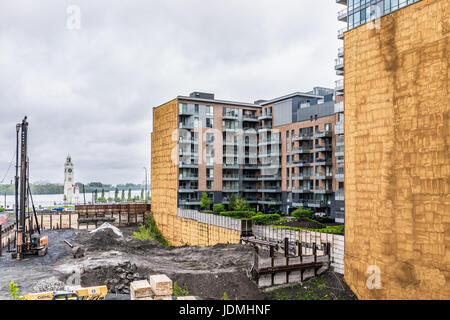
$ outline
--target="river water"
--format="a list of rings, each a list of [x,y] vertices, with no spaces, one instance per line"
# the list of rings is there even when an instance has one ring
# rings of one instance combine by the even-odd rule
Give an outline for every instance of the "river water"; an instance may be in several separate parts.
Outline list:
[[[33,195],[34,204],[36,208],[48,206],[59,205],[63,205],[64,194],[47,194],[45,195]],[[15,202],[15,195],[7,195],[5,199],[5,195],[0,195],[0,205],[11,209]],[[93,193],[86,193],[85,196],[86,200],[86,204],[90,204],[93,199]],[[115,192],[114,190],[109,192],[105,191],[105,198],[114,198]],[[133,197],[142,195],[140,190],[131,190],[132,197]],[[80,195],[79,204],[84,204],[84,197],[82,193]],[[125,197],[128,197],[128,190],[125,190]],[[121,191],[119,191],[119,197],[121,197]],[[101,194],[99,191],[98,198]],[[6,205],[4,204],[6,199]],[[30,201],[30,207],[31,205],[31,199]]]

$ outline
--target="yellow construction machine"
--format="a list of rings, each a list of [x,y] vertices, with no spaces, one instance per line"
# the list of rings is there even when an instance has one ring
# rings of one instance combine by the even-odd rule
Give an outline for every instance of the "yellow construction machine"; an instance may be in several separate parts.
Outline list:
[[[95,286],[93,287],[81,288],[70,291],[44,292],[27,294],[22,297],[25,300],[105,300],[107,293],[107,286]]]

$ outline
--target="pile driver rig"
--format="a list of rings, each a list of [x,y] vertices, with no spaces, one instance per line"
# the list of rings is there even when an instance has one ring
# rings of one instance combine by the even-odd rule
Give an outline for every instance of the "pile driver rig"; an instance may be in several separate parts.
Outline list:
[[[34,255],[43,256],[47,253],[48,247],[48,237],[41,234],[36,212],[33,201],[29,181],[29,163],[27,155],[27,144],[28,124],[26,115],[22,122],[16,125],[16,164],[15,187],[15,207],[16,229],[16,249],[12,254],[13,259],[21,260],[28,255]],[[26,211],[28,200],[31,200],[32,205],[33,215],[30,214],[29,210]],[[33,233],[33,217],[35,220],[35,224],[37,233]],[[27,217],[29,225],[26,228],[26,221]],[[20,166],[19,163],[19,152],[20,154]],[[19,140],[20,142],[20,152],[19,149]],[[20,167],[20,176],[19,174]]]

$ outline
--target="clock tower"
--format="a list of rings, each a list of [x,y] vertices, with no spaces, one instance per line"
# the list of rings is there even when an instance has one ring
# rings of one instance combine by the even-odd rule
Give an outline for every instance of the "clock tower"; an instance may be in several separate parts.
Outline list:
[[[64,167],[64,196],[65,202],[71,203],[75,203],[78,202],[79,196],[79,190],[78,186],[75,185],[74,176],[74,167],[70,154],[66,157],[66,161]]]

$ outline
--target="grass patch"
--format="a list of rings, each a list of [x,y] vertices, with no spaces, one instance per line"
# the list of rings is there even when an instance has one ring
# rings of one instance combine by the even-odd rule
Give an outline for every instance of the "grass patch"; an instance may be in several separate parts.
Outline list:
[[[344,225],[332,226],[327,226],[319,229],[309,228],[291,227],[287,226],[271,225],[269,226],[278,229],[283,229],[295,231],[300,231],[304,230],[322,233],[326,233],[343,235],[344,233]]]
[[[184,288],[184,289],[180,287],[176,281],[173,284],[173,291],[172,295],[176,297],[181,296],[187,296],[189,295],[189,291],[187,287]]]
[[[168,242],[159,230],[156,225],[156,223],[152,214],[150,214],[147,218],[144,224],[139,227],[139,232],[134,232],[133,235],[136,239],[143,240],[151,240],[159,242],[161,245],[166,246],[170,246],[169,242]]]

